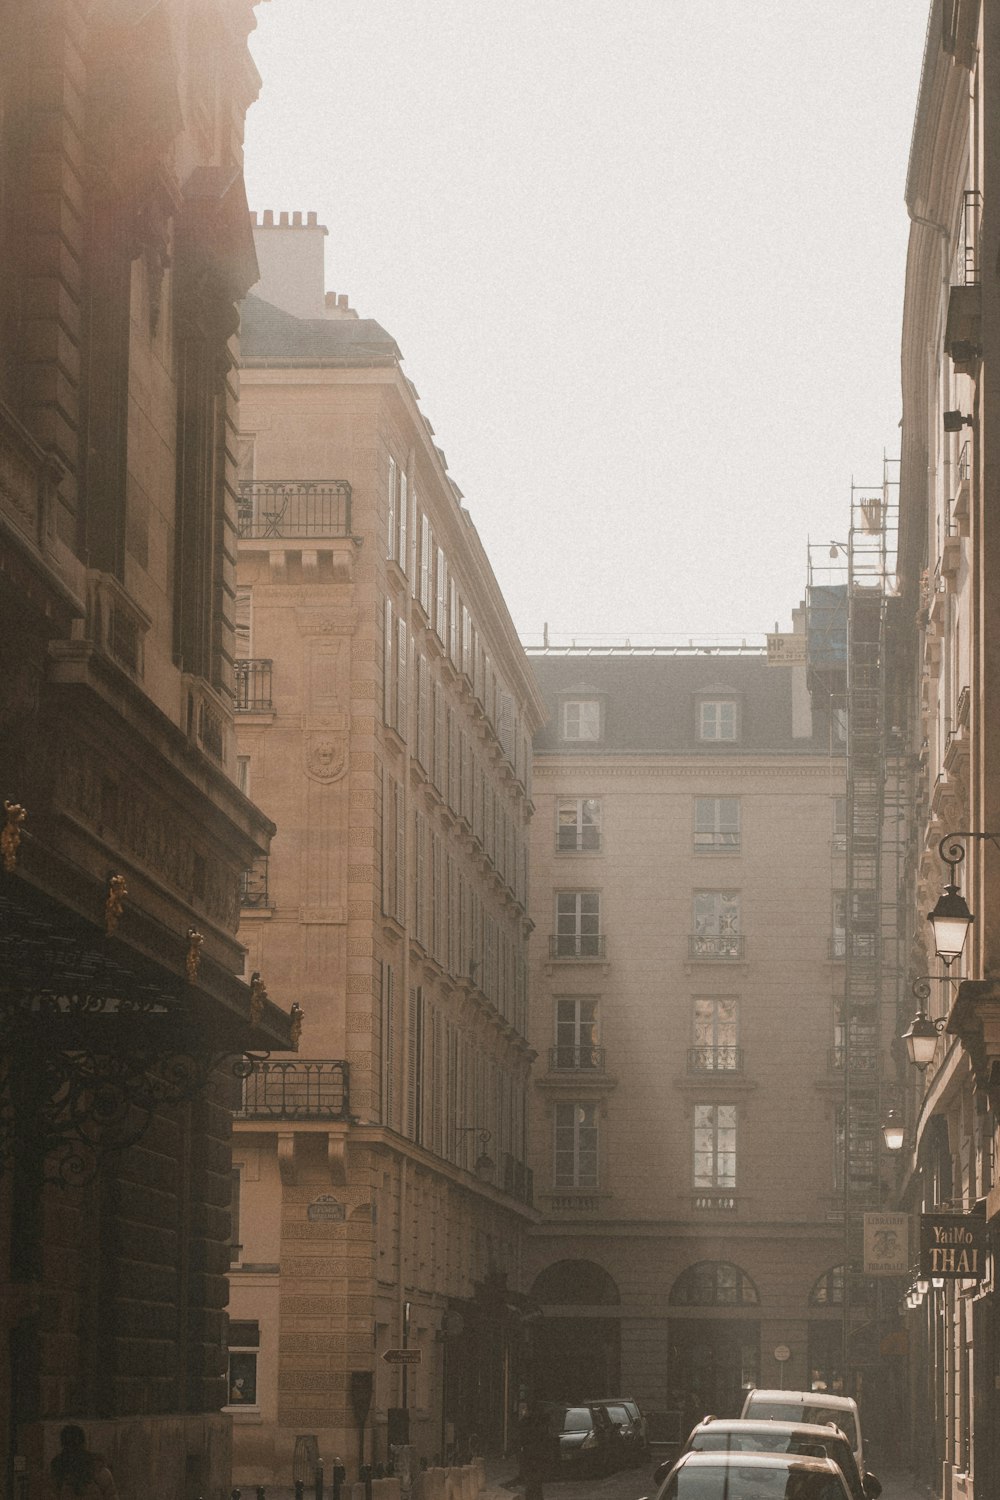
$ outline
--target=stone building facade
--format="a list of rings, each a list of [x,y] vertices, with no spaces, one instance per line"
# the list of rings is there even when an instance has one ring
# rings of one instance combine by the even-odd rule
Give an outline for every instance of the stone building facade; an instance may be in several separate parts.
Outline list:
[[[260,83],[247,50],[253,0],[160,0],[160,4],[4,1],[0,11],[0,789],[4,801],[0,882],[0,1255],[0,1434],[8,1492],[40,1494],[62,1422],[78,1420],[113,1463],[122,1493],[220,1497],[230,1486],[225,1377],[231,1110],[239,1097],[231,1065],[249,1047],[292,1046],[290,1019],[244,981],[237,934],[240,871],[266,848],[273,825],[236,789],[232,707],[236,530],[235,307],[257,275],[242,186],[242,121]]]
[[[933,1059],[923,1071],[912,1069],[900,1200],[918,1227],[920,1214],[946,1213],[952,1226],[984,1221],[995,1268],[1000,1205],[996,1174],[1000,1063],[1000,927],[996,917],[1000,861],[1000,779],[998,753],[998,499],[992,441],[1000,442],[1000,409],[987,380],[991,358],[1000,346],[1000,284],[998,280],[1000,8],[991,0],[962,0],[931,9],[905,193],[910,226],[902,334],[903,407],[899,561],[901,608],[895,660],[898,722],[908,724],[909,750],[920,771],[907,883],[913,976],[924,976],[925,999],[910,1002],[939,1033]],[[988,1275],[934,1282],[922,1271],[904,1310],[910,1354],[910,1410],[905,1441],[923,1480],[938,1494],[993,1495],[1000,1482],[1000,1396],[995,1375],[1000,1349],[995,1269]],[[963,953],[947,967],[937,956],[927,914],[950,883],[956,885],[975,917]]]
[[[842,1377],[843,1204],[844,750],[837,720],[812,711],[804,666],[770,666],[762,650],[615,651],[583,648],[529,653],[547,707],[547,725],[535,740],[532,898],[531,1033],[535,1063],[530,1112],[531,1161],[541,1222],[528,1235],[526,1284],[542,1316],[533,1326],[533,1377],[538,1394],[555,1397],[629,1393],[658,1416],[665,1437],[707,1412],[734,1414],[748,1385],[836,1388]]]
[[[238,732],[243,783],[280,826],[268,861],[247,873],[241,931],[252,967],[277,977],[306,1013],[300,1055],[291,1065],[275,1058],[250,1078],[237,1130],[239,1225],[231,1278],[232,1360],[237,1483],[285,1479],[309,1456],[380,1459],[406,1432],[423,1458],[471,1445],[507,1446],[520,1366],[521,1231],[534,1218],[525,1161],[527,865],[530,743],[542,713],[534,682],[478,537],[387,332],[323,290],[323,229],[312,216],[263,215],[254,227],[267,292],[307,318],[253,296],[243,305],[241,407],[243,457],[239,565],[243,673]],[[362,1437],[353,1402],[371,1403]]]

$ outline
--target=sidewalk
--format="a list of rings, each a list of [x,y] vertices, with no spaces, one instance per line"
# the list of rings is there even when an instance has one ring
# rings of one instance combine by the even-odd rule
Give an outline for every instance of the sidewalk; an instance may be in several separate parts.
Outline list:
[[[918,1481],[910,1473],[897,1470],[879,1475],[883,1486],[881,1500],[934,1500],[934,1492]]]

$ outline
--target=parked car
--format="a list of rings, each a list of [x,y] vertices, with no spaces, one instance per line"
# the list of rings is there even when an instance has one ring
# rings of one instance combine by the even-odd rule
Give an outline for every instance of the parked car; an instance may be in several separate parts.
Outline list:
[[[618,1465],[620,1439],[607,1411],[601,1403],[557,1404],[549,1408],[551,1429],[558,1437],[559,1473],[584,1472],[592,1475],[611,1473]]]
[[[788,1423],[770,1419],[729,1419],[707,1418],[693,1429],[683,1451],[760,1452],[783,1452],[807,1456],[823,1456],[831,1458],[841,1470],[854,1500],[878,1500],[882,1487],[875,1475],[859,1471],[853,1449],[844,1433],[832,1424]],[[663,1464],[660,1482],[669,1470],[670,1464]]]
[[[860,1416],[855,1399],[826,1392],[752,1389],[748,1392],[741,1414],[744,1418],[768,1418],[786,1422],[823,1424],[832,1422],[844,1432],[854,1452],[859,1471],[864,1475],[865,1467]]]
[[[656,1500],[851,1500],[850,1492],[839,1468],[831,1459],[772,1453],[725,1453],[689,1451],[683,1454],[672,1467],[656,1496]]]
[[[647,1419],[634,1399],[627,1397],[611,1397],[588,1402],[605,1408],[619,1432],[623,1465],[642,1464],[648,1457],[650,1449]]]

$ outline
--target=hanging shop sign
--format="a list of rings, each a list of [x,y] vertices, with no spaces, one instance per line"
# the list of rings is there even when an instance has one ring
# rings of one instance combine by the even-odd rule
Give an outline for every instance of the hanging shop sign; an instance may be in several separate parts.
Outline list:
[[[909,1268],[908,1225],[908,1214],[896,1212],[866,1212],[864,1216],[864,1275],[869,1276],[882,1276],[905,1275]]]
[[[950,1213],[921,1214],[920,1272],[922,1276],[952,1279],[967,1279],[980,1280],[985,1276],[988,1251],[988,1235],[986,1222],[983,1217]]]

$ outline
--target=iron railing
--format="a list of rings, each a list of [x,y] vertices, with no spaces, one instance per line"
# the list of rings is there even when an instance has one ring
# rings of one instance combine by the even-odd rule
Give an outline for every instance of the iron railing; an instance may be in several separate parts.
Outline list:
[[[586,1071],[603,1072],[605,1065],[605,1048],[597,1046],[557,1045],[549,1049],[549,1071]]]
[[[737,1208],[737,1200],[735,1194],[731,1192],[698,1192],[693,1199],[693,1208],[698,1211],[719,1212],[735,1212]]]
[[[743,1053],[741,1047],[728,1045],[718,1046],[700,1045],[689,1048],[687,1056],[687,1069],[688,1073],[713,1072],[743,1072]]]
[[[243,659],[234,661],[234,707],[237,712],[270,710],[272,706],[272,659]]]
[[[303,1119],[307,1118],[345,1120],[350,1117],[349,1094],[349,1065],[346,1060],[258,1061],[243,1083],[243,1100],[235,1115],[244,1119]]]
[[[966,189],[964,195],[960,233],[953,276],[954,284],[969,286],[979,285],[981,281],[980,246],[983,205],[981,192],[974,189]]]
[[[600,934],[562,933],[549,936],[549,957],[554,958],[603,958],[605,954],[605,936]]]
[[[244,538],[273,537],[277,538],[351,536],[351,485],[345,481],[320,482],[285,480],[261,481],[240,481],[238,508],[238,535]]]
[[[262,909],[270,906],[268,883],[268,856],[263,856],[255,860],[250,868],[241,873],[240,904],[243,908]]]
[[[688,955],[690,959],[715,960],[735,960],[743,957],[745,940],[743,934],[728,932],[724,933],[709,933],[689,934]]]

